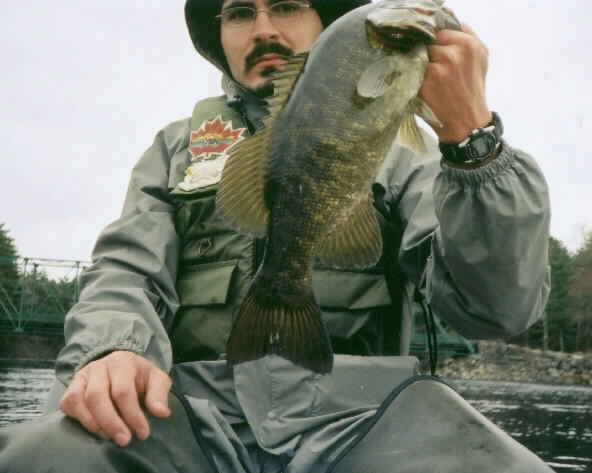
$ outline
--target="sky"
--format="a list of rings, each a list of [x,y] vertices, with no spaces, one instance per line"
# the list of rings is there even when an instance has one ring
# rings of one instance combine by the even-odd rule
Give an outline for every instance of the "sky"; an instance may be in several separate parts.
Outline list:
[[[197,99],[220,94],[220,72],[195,53],[184,24],[183,0],[28,0],[24,1],[0,0],[0,65],[0,219],[15,240],[19,255],[28,257],[88,261],[97,236],[103,227],[118,217],[132,167],[162,127],[171,122],[189,116]],[[592,4],[589,0],[570,0],[561,4],[555,0],[448,0],[447,4],[463,22],[469,23],[489,48],[488,103],[503,119],[507,142],[535,156],[549,183],[552,209],[551,233],[573,251],[582,242],[582,229],[592,230],[592,151],[592,93],[590,89],[592,62],[589,33]]]

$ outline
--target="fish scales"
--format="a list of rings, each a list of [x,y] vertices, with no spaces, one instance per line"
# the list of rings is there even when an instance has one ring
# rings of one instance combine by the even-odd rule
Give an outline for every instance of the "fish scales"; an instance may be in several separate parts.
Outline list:
[[[241,230],[266,227],[267,239],[263,261],[249,288],[230,335],[227,358],[230,363],[238,363],[274,353],[319,373],[328,373],[333,365],[331,347],[312,288],[313,265],[317,254],[325,264],[338,267],[365,267],[374,264],[380,256],[382,247],[380,233],[370,202],[370,187],[399,129],[411,130],[407,141],[418,140],[413,115],[418,113],[432,121],[436,120],[416,97],[422,82],[428,60],[427,47],[436,27],[457,25],[453,17],[441,10],[441,2],[433,0],[385,0],[351,11],[322,33],[306,58],[305,70],[288,65],[287,70],[294,70],[294,84],[281,109],[273,111],[263,131],[248,139],[261,146],[239,145],[230,157],[224,170],[217,201],[220,216],[232,226]],[[238,210],[228,211],[226,201],[247,186],[259,189],[259,201],[246,200]],[[239,170],[255,160],[260,160],[259,183],[251,183],[249,173]],[[274,110],[280,97],[270,99],[270,109]],[[251,222],[259,215],[266,215],[266,222]],[[290,74],[282,72],[282,82]]]

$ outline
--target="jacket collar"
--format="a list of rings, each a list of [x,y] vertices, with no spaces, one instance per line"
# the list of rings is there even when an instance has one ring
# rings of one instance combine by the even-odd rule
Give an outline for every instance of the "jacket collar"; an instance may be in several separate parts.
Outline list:
[[[222,88],[227,98],[229,105],[233,107],[246,118],[251,126],[255,129],[259,129],[262,125],[262,119],[268,115],[266,100],[259,98],[229,77],[228,75],[224,75],[222,79]],[[237,97],[241,99],[233,105],[229,104]]]

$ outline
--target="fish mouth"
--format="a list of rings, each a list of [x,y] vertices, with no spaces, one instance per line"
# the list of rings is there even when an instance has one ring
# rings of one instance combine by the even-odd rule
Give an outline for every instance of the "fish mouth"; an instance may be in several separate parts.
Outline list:
[[[410,50],[419,44],[429,44],[434,40],[436,26],[435,17],[436,11],[419,8],[393,8],[386,2],[368,15],[366,22],[367,35],[370,42],[375,48],[406,52]]]
[[[391,51],[397,51],[406,52],[411,50],[419,44],[428,44],[432,42],[435,36],[433,27],[426,25],[415,24],[411,25],[383,26],[375,29],[371,24],[368,30],[370,41],[381,49],[385,49]]]

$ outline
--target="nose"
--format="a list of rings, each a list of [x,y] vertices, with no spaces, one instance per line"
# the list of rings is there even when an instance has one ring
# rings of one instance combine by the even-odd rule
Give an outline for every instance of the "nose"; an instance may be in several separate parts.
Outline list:
[[[267,41],[265,40],[275,39],[279,36],[279,32],[277,28],[274,24],[266,11],[262,11],[260,10],[257,15],[254,22],[252,32],[253,36],[256,40]]]

